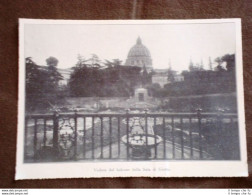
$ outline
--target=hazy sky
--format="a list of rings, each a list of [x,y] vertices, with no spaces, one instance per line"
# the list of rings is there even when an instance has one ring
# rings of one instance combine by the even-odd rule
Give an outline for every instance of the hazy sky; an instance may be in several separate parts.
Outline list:
[[[166,24],[144,25],[113,25],[63,24],[25,24],[25,57],[32,57],[37,64],[46,65],[45,60],[50,56],[56,57],[59,61],[58,68],[68,68],[74,66],[77,61],[77,55],[80,54],[86,58],[90,58],[91,54],[96,54],[102,60],[106,59],[111,60],[116,58],[121,59],[125,63],[129,50],[136,42],[137,37],[140,36],[143,43],[150,51],[153,62],[153,68],[168,68],[169,59],[174,70],[184,70],[188,68],[190,57],[194,63],[200,63],[202,58],[205,68],[208,68],[209,61],[208,59],[210,55],[213,61],[217,57],[227,54],[235,53],[235,23],[217,23],[215,24]]]

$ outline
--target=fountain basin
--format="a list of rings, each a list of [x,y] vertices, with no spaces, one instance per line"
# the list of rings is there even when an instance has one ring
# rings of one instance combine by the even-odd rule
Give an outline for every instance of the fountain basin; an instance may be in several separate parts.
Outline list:
[[[126,146],[131,148],[132,150],[132,158],[135,159],[147,159],[151,157],[151,149],[157,147],[157,146],[161,141],[162,143],[162,139],[160,136],[151,134],[129,134],[128,139],[126,134],[121,139],[121,140]]]

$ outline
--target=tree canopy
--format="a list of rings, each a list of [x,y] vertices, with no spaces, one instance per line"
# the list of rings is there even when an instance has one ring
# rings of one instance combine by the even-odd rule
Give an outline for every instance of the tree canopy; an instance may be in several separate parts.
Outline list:
[[[122,61],[118,59],[114,59],[113,61],[106,60],[103,67],[100,60],[95,61],[98,63],[93,63],[93,61],[86,61],[79,57],[75,67],[73,67],[73,71],[71,75],[69,84],[70,88],[70,94],[73,96],[98,97],[118,97],[122,96],[126,97],[132,95],[135,86],[141,83],[141,78],[141,73],[140,75],[141,68],[132,66],[121,66]]]
[[[58,63],[59,62],[57,58],[50,56],[52,57],[47,58],[46,60],[46,64],[49,66],[57,67]]]
[[[58,61],[57,59],[53,57],[49,57],[46,61],[48,65],[49,66],[40,66],[35,63],[30,56],[25,59],[26,67],[26,109],[29,111],[36,111],[37,108],[41,109],[45,109],[53,105],[55,105],[59,98],[58,97],[59,86],[58,85],[58,81],[62,79],[62,77],[58,72],[56,68]]]

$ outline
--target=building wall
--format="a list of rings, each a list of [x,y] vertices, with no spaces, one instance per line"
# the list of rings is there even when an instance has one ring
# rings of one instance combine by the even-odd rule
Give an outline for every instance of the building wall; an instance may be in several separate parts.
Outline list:
[[[158,83],[161,87],[165,87],[163,86],[168,83],[167,76],[165,75],[153,75],[152,78],[152,83],[155,84],[153,83]]]
[[[58,69],[58,71],[61,75],[63,78],[63,80],[60,80],[59,83],[60,86],[65,86],[69,83],[71,72],[72,72],[71,69]]]
[[[180,82],[184,81],[184,76],[182,75],[175,75],[174,78],[175,83],[176,82]]]
[[[136,56],[134,57],[128,57],[126,61],[125,65],[132,66],[139,66],[137,67],[143,68],[145,66],[148,72],[152,70],[152,59],[151,61],[150,57],[140,56]]]

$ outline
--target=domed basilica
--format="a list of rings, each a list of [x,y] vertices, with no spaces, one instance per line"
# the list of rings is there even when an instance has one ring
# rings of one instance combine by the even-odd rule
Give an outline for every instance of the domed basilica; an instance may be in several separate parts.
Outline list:
[[[142,41],[140,37],[138,37],[136,44],[131,48],[128,54],[127,59],[125,65],[130,66],[137,66],[143,68],[145,67],[148,72],[149,72],[153,69],[152,66],[152,61],[150,53],[147,47],[142,44]]]

